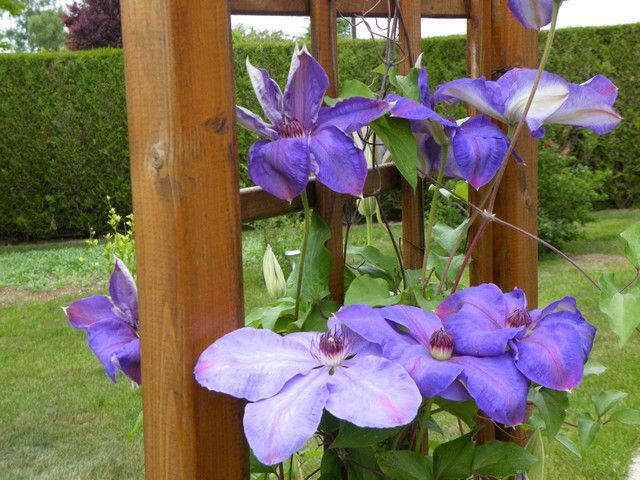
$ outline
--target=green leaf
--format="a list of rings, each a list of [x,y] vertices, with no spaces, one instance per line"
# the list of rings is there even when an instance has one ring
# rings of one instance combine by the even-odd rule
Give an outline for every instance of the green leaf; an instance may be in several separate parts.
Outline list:
[[[526,449],[531,455],[537,459],[537,462],[528,468],[527,472],[528,480],[544,480],[545,474],[545,450],[544,443],[540,429],[536,429],[531,436],[527,444]]]
[[[372,306],[387,306],[397,304],[400,298],[399,295],[392,295],[389,290],[391,288],[386,280],[372,277],[368,275],[362,275],[355,278],[349,287],[345,295],[344,305],[360,304],[363,303]]]
[[[598,417],[599,418],[603,417],[608,411],[629,395],[625,392],[617,391],[602,391],[592,396],[592,401],[595,407]]]
[[[412,68],[407,75],[403,76],[397,75],[395,81],[396,79],[395,85],[403,96],[421,104],[421,100],[420,91],[418,86],[419,68]]]
[[[478,408],[472,399],[462,402],[457,402],[446,400],[440,397],[436,397],[434,400],[434,404],[446,411],[459,418],[468,426],[472,428],[475,424],[475,417],[478,412]]]
[[[416,140],[412,132],[408,121],[400,118],[393,118],[386,116],[378,119],[371,123],[370,126],[387,147],[395,164],[402,175],[412,188],[415,190],[417,183],[418,150]]]
[[[543,388],[538,389],[540,390],[532,389],[529,394],[528,401],[533,403],[537,408],[540,416],[544,422],[546,433],[549,439],[553,439],[556,435],[561,427],[566,416],[566,412],[569,406],[568,396],[567,392],[551,390]]]
[[[342,477],[342,469],[343,465],[335,450],[326,450],[323,455],[320,467],[320,476],[319,480],[334,480]]]
[[[600,282],[602,289],[599,305],[601,311],[609,317],[610,323],[610,327],[619,338],[619,343],[621,347],[628,341],[638,325],[640,325],[640,290],[636,289],[630,290],[624,293],[620,293],[614,283],[612,274],[608,273],[600,276]]]
[[[373,446],[395,435],[400,431],[401,427],[380,429],[376,428],[367,428],[359,427],[345,421],[341,421],[339,433],[331,445],[331,449],[342,448],[357,448]]]
[[[432,462],[432,458],[423,456],[411,451],[403,450],[401,451],[386,451],[377,455],[378,465],[381,470],[389,480],[433,480]]]
[[[397,285],[400,279],[400,269],[397,258],[394,256],[383,253],[375,247],[368,245],[366,246],[350,246],[347,250],[347,254],[361,257],[363,263],[357,264],[354,268],[361,273],[366,273],[372,276],[380,278],[387,278],[393,285]]]
[[[583,412],[577,416],[578,432],[580,440],[581,449],[586,449],[593,441],[601,426],[601,422],[593,419],[589,413]]]
[[[441,279],[445,268],[449,260],[449,256],[443,256],[436,254],[433,250],[429,253],[428,260],[428,268],[434,269],[437,276]],[[455,279],[464,260],[464,255],[457,255],[452,258],[451,264],[447,273],[447,282],[452,283]]]
[[[454,228],[450,227],[446,224],[436,223],[433,228],[432,233],[433,244],[437,245],[442,248],[441,254],[448,255],[459,239],[465,232],[469,221],[469,219],[465,219],[458,227]]]
[[[370,448],[355,448],[346,450],[347,480],[379,480],[380,477],[372,472],[377,471],[377,464],[373,450]],[[337,478],[342,478],[338,476]]]
[[[556,440],[563,445],[566,449],[579,458],[582,458],[580,451],[576,444],[568,437],[562,433],[558,433],[556,436]]]
[[[584,376],[594,375],[598,376],[604,373],[607,369],[607,367],[600,363],[591,359],[587,361],[584,367]]]
[[[305,317],[302,324],[302,331],[310,331],[321,332],[327,330],[327,317],[338,310],[338,304],[335,302],[327,299],[323,299],[318,304],[314,304]]]
[[[276,323],[282,316],[293,313],[295,305],[295,300],[289,297],[285,297],[275,301],[274,305],[270,306],[253,308],[248,314],[245,319],[245,325],[255,327],[260,327],[271,330],[275,330]]]
[[[473,456],[473,472],[481,476],[502,477],[523,472],[536,463],[538,459],[521,447],[513,443],[502,442],[498,441],[491,441],[476,447]]]
[[[250,451],[250,472],[255,474],[266,473],[275,473],[274,467],[268,466],[261,463],[254,455],[252,451]]]
[[[474,448],[473,439],[473,431],[463,436],[442,444],[435,448],[433,456],[434,460],[434,475],[437,480],[467,478],[472,472],[472,467]]]
[[[140,411],[132,428],[127,435],[127,442],[142,441],[143,439],[143,411]]]
[[[633,225],[619,235],[626,241],[625,254],[634,267],[640,268],[640,222]]]
[[[628,425],[640,425],[640,411],[633,409],[627,408],[623,408],[625,409],[620,409],[613,412],[610,417],[611,420]]]

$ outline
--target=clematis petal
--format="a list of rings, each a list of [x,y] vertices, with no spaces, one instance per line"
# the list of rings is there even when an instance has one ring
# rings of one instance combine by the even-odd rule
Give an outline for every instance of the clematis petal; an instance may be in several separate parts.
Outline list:
[[[433,98],[433,103],[439,103],[444,101],[450,103],[456,103],[461,100],[489,116],[499,120],[506,121],[504,113],[504,98],[502,90],[496,82],[488,81],[483,77],[475,79],[471,79],[467,78],[454,80],[446,83],[438,87],[435,92]]]
[[[569,96],[569,83],[560,76],[547,72],[543,72],[532,103],[526,118],[526,123],[531,131],[537,130],[544,124],[548,117],[562,106]],[[531,92],[537,71],[533,69],[515,68],[507,72],[496,82],[505,95],[505,111],[506,123],[511,124],[517,123],[521,117]]]
[[[245,108],[240,106],[235,106],[236,118],[239,124],[251,131],[257,134],[264,136],[273,140],[277,139],[278,135],[275,129],[263,122],[263,121],[259,116]]]
[[[115,320],[124,321],[124,319],[114,306],[112,302],[108,297],[101,295],[96,295],[77,300],[67,307],[63,309],[71,325],[75,328],[80,329],[87,329],[91,324],[105,320]]]
[[[454,135],[452,141],[452,147],[450,151],[461,177],[469,182],[476,190],[485,185],[495,176],[502,166],[505,154],[508,148],[508,140],[502,131],[485,116],[475,116],[464,122]]]
[[[139,385],[141,384],[140,346],[139,338],[137,338],[127,344],[123,349],[116,353],[114,359],[112,359],[118,368],[127,376],[132,380]]]
[[[359,130],[373,121],[387,113],[391,107],[387,102],[380,100],[375,100],[362,97],[351,97],[337,103],[332,107],[325,107],[320,109],[317,122],[316,129],[319,130],[331,125],[341,130],[345,133],[350,133]]]
[[[322,66],[304,48],[295,52],[293,56],[287,85],[285,89],[284,98],[285,112],[289,120],[298,120],[309,132],[315,124],[324,96],[329,84],[329,80]]]
[[[525,28],[538,30],[552,22],[554,0],[509,0],[508,6],[514,15]]]
[[[315,130],[311,136],[310,147],[313,162],[317,165],[316,175],[319,181],[335,192],[353,195],[358,197],[362,195],[367,173],[367,166],[365,157],[363,152],[357,148],[353,140],[335,126],[328,126],[320,130]]]
[[[461,355],[494,356],[504,354],[509,341],[524,333],[525,328],[506,328],[506,319],[507,315],[506,304],[502,291],[496,286],[491,283],[465,289],[450,296],[436,308],[436,313],[442,320],[444,327],[454,336],[454,352]]]
[[[87,328],[88,338],[88,345],[102,364],[109,377],[115,382],[115,375],[117,366],[113,361],[113,357],[126,348],[128,344],[138,338],[137,334],[131,326],[121,320],[112,319],[94,323]]]
[[[517,342],[518,357],[515,361],[516,367],[529,379],[545,387],[557,390],[569,390],[577,386],[582,378],[584,364],[586,360],[584,355],[581,335],[575,327],[565,322],[558,321],[552,322],[546,321],[540,323],[529,336]]]
[[[411,336],[423,345],[428,346],[431,335],[436,331],[443,328],[441,320],[431,312],[427,312],[417,307],[402,305],[394,305],[396,306],[387,307],[380,309],[383,317],[388,321],[399,324],[406,328]]]
[[[595,76],[580,85],[591,88],[599,94],[609,106],[613,106],[617,98],[618,92],[617,86],[605,76],[600,74]]]
[[[136,331],[138,327],[138,311],[137,288],[135,281],[125,264],[119,258],[115,257],[115,262],[114,269],[109,282],[109,293],[114,303],[127,319],[127,321]]]
[[[326,382],[328,375],[326,369],[317,369],[305,375],[298,375],[291,379],[277,395],[246,405],[243,423],[246,437],[250,446],[258,460],[264,464],[271,465],[281,462],[288,458],[303,447],[308,440],[313,436],[319,425],[324,407],[327,401],[329,393]]]
[[[621,122],[622,118],[612,107],[606,98],[601,95],[597,90],[588,86],[572,84],[569,87],[570,94],[566,102],[546,119],[546,123],[552,123],[576,126],[586,128],[599,135],[607,134],[611,131]]]
[[[444,118],[427,106],[419,104],[409,99],[393,94],[387,95],[387,100],[391,105],[391,116],[416,121],[430,120],[439,123],[444,126],[455,128],[457,126],[456,123]]]
[[[252,181],[274,196],[284,200],[290,201],[301,193],[307,185],[310,172],[310,158],[308,142],[308,138],[284,138],[272,142],[264,141],[259,141],[253,144],[249,151],[249,159],[248,172]]]
[[[385,350],[385,356],[390,359],[399,363],[407,371],[418,387],[422,395],[426,398],[428,398],[440,395],[453,384],[462,372],[462,367],[448,361],[439,361],[432,358],[423,345],[419,345],[403,346],[398,344]]]
[[[266,116],[273,125],[280,125],[283,121],[283,97],[280,88],[277,84],[270,76],[266,70],[254,67],[247,57],[246,62],[246,67],[257,98],[261,105]]]
[[[271,331],[248,328],[242,328],[225,335],[207,348],[200,356],[194,370],[195,378],[201,385],[210,390],[229,394],[239,398],[255,401],[270,397],[278,393],[289,380],[299,374],[306,374],[320,363],[312,357],[310,350],[297,341],[287,339]]]
[[[460,380],[458,379],[447,388],[438,395],[439,396],[447,400],[461,402],[465,401],[471,398],[468,392]]]
[[[386,428],[407,424],[415,418],[422,399],[417,387],[411,378],[401,366],[386,359],[374,356],[357,356],[347,365],[336,369],[334,374],[329,377],[328,386],[330,394],[325,408],[335,416],[361,427]]]
[[[430,106],[431,102],[429,84],[428,74],[423,66],[420,66],[418,74],[418,88],[420,93],[420,97],[422,104],[426,106]]]
[[[516,287],[512,292],[505,293],[503,297],[506,304],[506,312],[508,317],[512,312],[519,310],[522,311],[526,310],[527,302],[525,292],[519,288]]]
[[[471,356],[455,356],[449,361],[463,367],[461,378],[467,389],[476,402],[479,408],[495,421],[508,426],[518,425],[524,421],[529,383],[523,375],[516,368],[510,355],[500,355],[502,356],[478,358]]]

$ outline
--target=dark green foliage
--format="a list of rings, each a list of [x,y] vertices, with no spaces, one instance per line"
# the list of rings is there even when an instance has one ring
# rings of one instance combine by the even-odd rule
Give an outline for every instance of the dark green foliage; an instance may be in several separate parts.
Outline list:
[[[575,158],[561,154],[555,146],[540,149],[539,157],[538,193],[539,197],[539,236],[555,246],[560,246],[565,242],[579,238],[582,233],[582,227],[586,222],[591,221],[595,203],[606,201],[606,194],[602,194],[604,186],[610,181],[611,171],[600,169],[594,172],[587,167],[578,163]]]
[[[106,49],[92,52],[0,55],[0,218],[0,238],[43,238],[86,234],[90,226],[97,228],[106,225],[106,196],[111,195],[113,205],[118,211],[127,212],[131,210],[122,51]],[[552,128],[547,135],[590,168],[608,168],[614,173],[606,187],[610,200],[620,207],[640,201],[640,149],[633,133],[640,127],[640,117],[635,100],[640,93],[636,70],[640,62],[640,24],[617,27],[563,30],[559,32],[550,68],[574,81],[583,81],[600,72],[608,75],[620,88],[619,108],[626,120],[611,134],[600,138],[578,129]],[[286,81],[293,44],[288,41],[240,42],[234,45],[237,103],[260,113],[244,64],[247,57],[257,66],[267,68],[283,88]],[[466,52],[464,40],[461,36],[423,40],[424,59],[433,89],[438,83],[466,75]],[[372,70],[381,63],[382,44],[364,40],[341,39],[339,46],[340,80],[357,79],[378,88]],[[246,169],[246,152],[256,137],[242,129],[238,129],[238,147],[242,185],[249,185]],[[464,109],[460,106],[455,112],[464,115]]]

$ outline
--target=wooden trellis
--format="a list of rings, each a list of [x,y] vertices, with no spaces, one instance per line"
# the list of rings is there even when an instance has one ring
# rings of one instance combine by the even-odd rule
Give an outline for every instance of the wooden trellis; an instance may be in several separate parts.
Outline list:
[[[203,349],[225,333],[244,325],[241,256],[241,221],[270,217],[301,209],[301,204],[281,202],[257,188],[239,190],[235,129],[233,64],[231,54],[230,13],[311,16],[313,53],[329,74],[331,94],[337,92],[336,14],[387,16],[388,0],[129,0],[122,2],[122,10],[133,199],[137,225],[137,251],[140,306],[146,479],[245,479],[248,474],[247,450],[242,431],[242,402],[206,391],[195,382],[191,370]],[[524,30],[508,11],[504,0],[397,0],[402,12],[401,44],[407,56],[402,67],[407,70],[420,52],[420,17],[468,18],[468,69],[472,75],[492,77],[511,67],[536,65],[537,32]],[[504,288],[522,287],[527,293],[530,307],[537,302],[537,244],[497,226],[487,232],[472,265],[472,282],[493,281]],[[517,147],[528,168],[508,167],[498,198],[496,213],[502,218],[535,233],[537,206],[536,183],[536,144],[531,138],[522,138]],[[394,166],[387,166],[367,182],[367,188],[402,189],[403,218],[403,256],[407,268],[420,266],[424,242],[422,186],[415,193],[405,185]],[[333,237],[328,246],[332,253],[331,295],[339,301],[343,296],[342,217],[343,198],[312,182],[308,188],[310,201],[328,222]]]

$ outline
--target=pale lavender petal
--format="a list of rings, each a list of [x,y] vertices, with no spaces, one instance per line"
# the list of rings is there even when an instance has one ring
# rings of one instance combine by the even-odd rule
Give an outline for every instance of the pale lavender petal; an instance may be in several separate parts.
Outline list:
[[[373,121],[387,113],[391,107],[386,101],[370,99],[362,97],[351,97],[337,103],[332,107],[325,107],[320,109],[317,122],[316,129],[319,130],[327,126],[334,126],[346,133],[350,133],[359,130]]]
[[[471,398],[468,392],[460,380],[458,379],[438,395],[438,396],[451,401],[462,402],[467,400]]]
[[[224,393],[252,401],[260,400],[277,394],[289,380],[299,374],[306,374],[319,364],[310,351],[297,341],[290,340],[271,331],[248,328],[242,328],[226,335],[216,341],[202,353],[194,369],[195,378],[201,385],[210,390]]]
[[[453,136],[451,153],[461,177],[469,182],[476,190],[490,182],[495,176],[503,164],[508,145],[508,140],[502,131],[485,116],[476,116],[463,123]]]
[[[429,83],[428,75],[425,68],[421,65],[419,69],[418,80],[418,87],[420,94],[420,98],[423,105],[427,106],[431,106]]]
[[[317,167],[316,175],[319,181],[335,192],[361,197],[367,174],[367,166],[364,154],[355,144],[353,140],[335,126],[329,126],[313,132],[310,142],[310,149],[313,161]]]
[[[526,123],[531,131],[537,130],[544,124],[548,117],[562,106],[569,96],[569,83],[560,76],[547,72],[543,72],[532,103],[526,118]],[[506,124],[516,124],[520,119],[530,95],[537,72],[535,69],[515,68],[505,73],[497,82],[505,96],[505,110]]]
[[[391,105],[391,116],[394,117],[403,118],[408,120],[421,121],[431,120],[441,124],[441,125],[456,128],[456,123],[444,118],[427,106],[419,104],[409,99],[396,95],[392,94],[387,96],[387,100]]]
[[[105,320],[94,323],[87,328],[88,338],[88,345],[103,365],[106,372],[111,379],[115,382],[115,375],[117,366],[113,360],[114,356],[127,347],[128,344],[138,338],[136,333],[133,328],[126,323],[120,320]]]
[[[525,311],[527,306],[527,302],[525,292],[519,288],[515,287],[513,291],[504,294],[504,299],[506,303],[506,307],[507,317],[514,311]]]
[[[117,367],[127,376],[132,380],[139,385],[141,384],[141,374],[140,351],[140,343],[138,337],[136,339],[127,344],[123,349],[116,353],[113,360]]]
[[[480,409],[484,411],[489,417],[495,421],[508,426],[518,425],[524,421],[528,389],[529,385],[526,379],[515,367],[512,358],[508,355],[500,355],[502,356],[478,358],[470,356],[454,356],[450,361],[464,368],[461,378],[466,387]]]
[[[508,5],[514,15],[522,25],[529,29],[533,29],[538,30],[552,22],[554,0],[509,0]]]
[[[271,78],[266,70],[254,67],[247,58],[246,63],[246,67],[256,95],[262,107],[265,114],[272,124],[277,125],[283,122],[283,98],[280,88],[275,81]]]
[[[545,123],[552,123],[576,126],[586,128],[599,135],[607,134],[611,131],[621,122],[622,118],[612,107],[604,97],[594,89],[588,86],[572,84],[570,86],[570,94],[566,102],[558,109],[549,116],[547,118]]]
[[[248,173],[252,181],[274,196],[284,200],[290,201],[301,193],[306,187],[311,169],[309,147],[307,138],[284,138],[272,142],[264,141],[259,141],[253,144],[249,151]]]
[[[245,408],[243,424],[246,437],[251,448],[257,459],[264,464],[271,465],[284,461],[296,452],[303,448],[305,444],[314,434],[318,428],[329,393],[326,382],[329,376],[326,369],[317,369],[305,375],[299,375],[290,380],[278,394],[270,398],[249,404]]]
[[[409,332],[409,334],[423,345],[428,346],[431,335],[436,331],[443,328],[441,320],[431,312],[427,312],[417,307],[402,305],[397,305],[380,309],[383,317],[388,321],[404,326]]]
[[[596,91],[604,100],[609,106],[613,106],[617,98],[618,92],[617,86],[605,76],[600,74],[593,77],[580,85],[586,86]]]
[[[329,377],[328,387],[330,394],[325,408],[335,416],[361,427],[386,428],[407,424],[415,418],[422,399],[417,387],[411,378],[401,366],[381,357],[370,356],[356,357],[345,365],[336,369],[334,375]]]
[[[407,371],[418,387],[421,393],[425,398],[429,398],[438,395],[450,387],[462,372],[462,367],[447,361],[440,361],[433,359],[423,345],[419,345],[403,346],[397,343],[396,345],[385,349],[385,356],[399,363]]]
[[[236,118],[239,124],[251,131],[257,134],[264,136],[273,140],[277,139],[278,137],[277,131],[273,128],[265,123],[259,116],[245,108],[240,106],[235,106]]]
[[[329,80],[322,66],[304,49],[294,53],[292,60],[288,83],[285,89],[284,98],[285,112],[289,120],[298,120],[309,132],[315,124],[324,96],[329,84]]]
[[[567,323],[559,321],[552,322],[544,321],[539,324],[529,336],[517,342],[518,357],[514,360],[517,368],[529,379],[545,387],[557,390],[569,390],[576,387],[581,381],[583,374],[583,369],[586,359],[584,355],[581,335],[575,327]]]
[[[138,326],[138,311],[137,288],[136,283],[128,269],[124,263],[119,258],[115,257],[115,262],[114,269],[109,282],[109,293],[114,303],[125,316],[129,324],[137,330]]]
[[[108,297],[101,295],[96,295],[77,300],[67,307],[63,309],[71,325],[75,328],[80,329],[87,329],[91,324],[105,320],[113,320],[124,321],[124,319],[114,306],[112,302]]]
[[[433,98],[434,103],[446,102],[455,103],[462,101],[476,108],[481,112],[499,120],[506,121],[504,113],[504,97],[501,89],[494,81],[488,81],[483,77],[476,79],[471,79],[467,78],[450,81],[438,87],[435,92]]]

